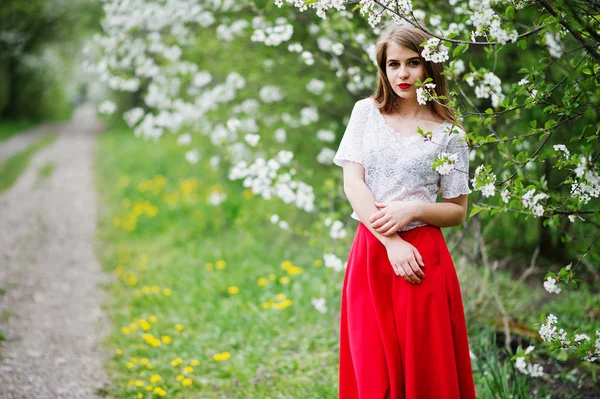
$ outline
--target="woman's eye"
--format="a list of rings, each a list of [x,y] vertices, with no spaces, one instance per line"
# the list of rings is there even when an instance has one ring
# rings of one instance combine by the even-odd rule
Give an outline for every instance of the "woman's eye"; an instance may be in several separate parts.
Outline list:
[[[398,65],[398,63],[394,62],[393,62],[389,64],[390,67],[394,67]]]
[[[411,66],[415,66],[419,65],[419,61],[410,61],[409,64]]]

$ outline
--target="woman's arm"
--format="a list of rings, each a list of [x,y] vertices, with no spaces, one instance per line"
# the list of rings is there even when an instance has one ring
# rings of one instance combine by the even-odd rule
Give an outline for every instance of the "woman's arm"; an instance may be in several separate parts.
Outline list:
[[[375,201],[371,192],[365,182],[365,172],[364,168],[361,164],[349,161],[345,161],[343,165],[343,169],[344,191],[348,200],[361,221],[373,234],[381,243],[387,246],[394,241],[404,241],[396,234],[386,236],[376,231],[371,225],[369,219],[378,209],[375,205]]]
[[[468,195],[461,195],[455,198],[446,199],[442,202],[428,203],[416,201],[394,201],[387,203],[375,203],[379,210],[372,215],[369,219],[370,226],[379,233],[388,236],[395,234],[398,230],[414,220],[418,220],[427,224],[439,227],[447,227],[460,225],[464,220],[466,215],[468,199]]]
[[[373,195],[367,186],[364,179],[365,173],[364,167],[361,164],[345,160],[343,164],[344,172],[344,191],[353,208],[360,220],[385,247],[387,251],[390,263],[396,274],[410,283],[416,284],[420,283],[425,276],[421,268],[425,266],[421,255],[415,247],[401,238],[398,234],[391,234],[386,236],[377,232],[370,226],[369,219],[372,214],[377,211]]]

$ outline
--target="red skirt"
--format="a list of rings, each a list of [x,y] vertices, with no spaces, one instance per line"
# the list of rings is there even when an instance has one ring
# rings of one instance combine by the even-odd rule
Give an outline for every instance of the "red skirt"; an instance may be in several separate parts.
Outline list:
[[[339,399],[476,399],[464,312],[459,284],[453,262],[440,229],[432,226],[422,226],[399,234],[402,238],[416,247],[423,259],[425,277],[420,284],[411,284],[395,274],[389,261],[385,247],[363,224],[359,223],[350,253],[343,286],[341,307]]]

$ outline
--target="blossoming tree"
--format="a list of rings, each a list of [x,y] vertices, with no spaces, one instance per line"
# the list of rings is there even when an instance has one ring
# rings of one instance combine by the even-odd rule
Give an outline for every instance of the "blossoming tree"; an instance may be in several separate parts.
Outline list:
[[[194,163],[207,154],[213,167],[226,167],[228,179],[237,180],[267,201],[275,198],[315,216],[311,221],[325,228],[311,228],[335,241],[347,236],[340,214],[347,214],[347,204],[331,195],[336,186],[337,170],[324,182],[312,182],[313,170],[330,164],[344,123],[320,124],[322,113],[347,116],[350,99],[371,94],[376,76],[374,41],[386,22],[408,24],[430,31],[434,37],[423,44],[423,57],[434,62],[447,62],[446,75],[453,89],[447,106],[452,107],[465,127],[471,151],[473,198],[471,217],[486,221],[509,220],[509,232],[532,225],[532,220],[539,220],[539,246],[542,254],[564,263],[562,269],[549,271],[542,285],[552,294],[577,284],[576,275],[584,265],[592,275],[598,272],[589,260],[598,263],[600,215],[597,200],[600,194],[598,163],[600,152],[597,106],[600,95],[600,40],[599,3],[570,0],[424,0],[417,5],[409,0],[365,0],[346,2],[340,0],[212,1],[174,0],[155,2],[139,0],[105,0],[104,32],[88,50],[92,61],[88,65],[115,91],[134,93],[122,116],[138,136],[157,141],[165,133],[176,133],[189,162]],[[558,318],[550,314],[538,332],[551,351],[561,347],[577,354],[585,362],[600,358],[600,331],[570,333],[557,328]],[[530,362],[533,346],[515,353],[516,367],[525,374],[542,376],[543,368]],[[344,262],[334,253],[346,247],[327,244],[324,257],[327,266],[341,271]],[[432,165],[441,175],[452,170],[457,155],[450,153],[439,156]],[[418,91],[420,103],[440,101],[433,84],[425,80]],[[227,60],[230,70],[210,70],[214,61],[201,58],[202,50]],[[206,47],[202,38],[215,36],[229,47],[227,55]],[[312,78],[289,76],[286,71],[311,70]],[[286,231],[291,226],[277,214],[270,219]],[[261,62],[252,64],[247,54],[260,48]],[[99,107],[106,113],[114,112],[118,106],[108,101]],[[273,83],[273,76],[281,76],[280,84]]]

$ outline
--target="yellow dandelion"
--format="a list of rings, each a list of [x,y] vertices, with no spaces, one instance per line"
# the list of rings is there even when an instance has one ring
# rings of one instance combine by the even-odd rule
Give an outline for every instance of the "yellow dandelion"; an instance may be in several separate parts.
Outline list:
[[[228,288],[228,292],[233,295],[239,293],[239,288],[235,286],[231,286]]]
[[[139,360],[138,357],[134,357],[130,360],[135,364],[136,362],[137,364]]]
[[[137,323],[131,323],[129,327],[130,330],[132,331],[136,331],[138,327]]]
[[[121,219],[118,217],[114,217],[112,220],[113,224],[115,227],[119,227],[121,224]]]
[[[175,378],[179,381],[182,381],[186,378],[182,375],[179,375]]]
[[[156,374],[155,374],[150,377],[150,382],[155,383],[161,380],[162,379],[160,375]]]
[[[141,399],[141,397],[142,399],[144,395],[142,393],[138,393],[137,396],[137,398]]]
[[[152,290],[151,291],[151,287],[147,286],[144,286],[142,289],[142,290],[144,293],[145,294],[151,294]]]
[[[143,382],[144,381],[136,380],[135,383],[136,386],[139,387],[140,387],[144,385]]]
[[[274,274],[270,274],[269,273],[268,278],[270,281],[274,281],[276,279],[276,275]]]
[[[152,286],[151,288],[151,292],[154,294],[158,294],[160,291],[160,287],[158,286]],[[150,321],[152,322],[151,319]]]
[[[283,301],[275,304],[272,306],[274,307],[281,310],[291,306],[292,305],[292,301],[288,299],[287,299]]]
[[[136,365],[132,362],[128,362],[126,365],[126,367],[130,369],[134,367]]]
[[[222,353],[214,354],[213,359],[217,361],[221,361],[229,359],[231,356],[232,355],[228,352],[224,352]]]
[[[182,331],[184,328],[184,326],[180,324],[176,324],[175,327],[176,330],[178,331]]]
[[[267,278],[262,277],[257,280],[258,287],[259,286],[263,287],[265,286],[269,283],[268,282]]]
[[[165,390],[159,387],[155,387],[153,391],[155,393],[160,396],[164,396],[168,393]]]
[[[277,300],[282,301],[285,299],[286,299],[286,295],[282,293],[280,293],[275,296]]]
[[[135,275],[131,275],[128,280],[128,284],[131,286],[133,286],[137,285],[138,281]]]
[[[120,349],[116,349],[116,354],[118,355],[122,355],[123,353],[124,352]]]
[[[195,359],[191,361],[192,366],[196,366],[200,365],[200,364],[199,360]]]
[[[126,335],[129,335],[131,331],[130,330],[128,327],[122,327],[121,330],[122,333]]]
[[[194,369],[190,366],[187,366],[183,369],[184,373],[188,374],[192,373]]]
[[[149,363],[148,359],[147,358],[143,358],[140,360],[140,364],[145,365]]]
[[[145,331],[147,331],[151,329],[151,325],[145,320],[140,320],[139,323],[141,329]]]
[[[287,271],[289,275],[295,275],[299,274],[303,272],[303,270],[301,267],[295,266],[293,266],[289,268],[288,267]]]
[[[128,383],[129,387],[130,386],[134,385],[134,380],[129,380]]]
[[[313,263],[314,266],[317,267],[321,267],[323,265],[323,261],[320,259],[316,259]]]
[[[246,189],[245,191],[244,189],[243,195],[246,200],[249,200],[253,198],[254,196],[254,195],[251,189]]]
[[[226,262],[223,260],[217,260],[215,263],[215,267],[220,270],[225,268],[226,266]]]
[[[153,386],[149,385],[148,385],[144,388],[148,391],[152,391],[153,390]]]
[[[286,270],[293,266],[292,262],[288,260],[287,260],[283,262],[282,261],[281,267],[285,270]]]
[[[290,280],[290,278],[286,276],[282,276],[284,277],[280,277],[279,280],[280,284],[285,285],[289,284]]]
[[[162,336],[161,339],[162,343],[167,344],[171,343],[171,341],[172,341],[170,337],[165,335],[166,336]]]
[[[206,263],[204,266],[206,271],[212,271],[214,269],[214,265],[211,263]]]
[[[180,363],[181,365],[182,359],[178,357],[179,358],[174,359],[170,362],[172,366],[178,366]]]
[[[152,369],[153,367],[154,366],[150,363],[149,362],[146,366],[147,369]]]
[[[152,323],[156,323],[157,321],[157,317],[153,315],[151,315],[148,319],[149,322]]]
[[[170,289],[166,288],[165,287],[162,291],[163,295],[166,296],[170,296],[172,295],[172,291]]]
[[[183,386],[190,386],[192,384],[192,380],[188,378],[187,378],[183,380],[182,383]]]

